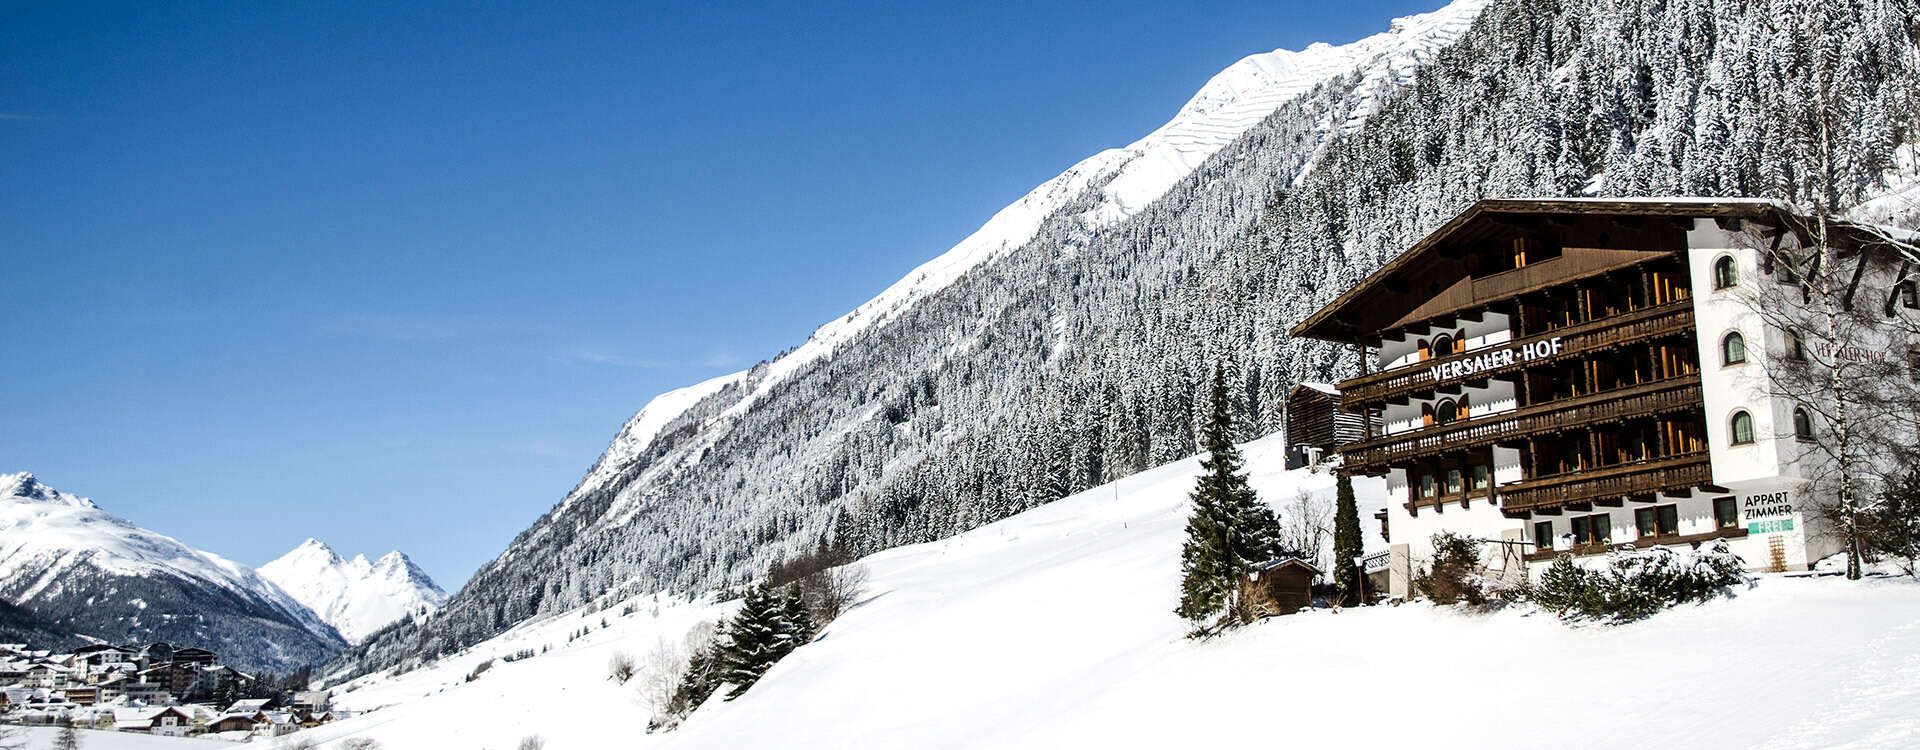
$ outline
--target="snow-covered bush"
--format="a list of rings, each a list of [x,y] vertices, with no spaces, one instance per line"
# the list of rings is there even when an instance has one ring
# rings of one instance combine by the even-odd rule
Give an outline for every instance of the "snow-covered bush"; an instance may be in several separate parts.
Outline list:
[[[1662,546],[1642,550],[1618,549],[1609,553],[1604,569],[1591,569],[1577,565],[1569,554],[1555,560],[1528,594],[1533,602],[1570,620],[1587,619],[1618,623],[1638,621],[1677,604],[1699,602],[1730,595],[1735,586],[1752,584],[1742,560],[1731,552],[1723,540],[1681,553]]]
[[[624,651],[617,651],[609,659],[609,678],[619,684],[625,684],[634,677],[637,667],[633,657]]]
[[[1430,565],[1419,572],[1414,578],[1414,586],[1418,593],[1438,604],[1447,605],[1464,602],[1477,605],[1490,602],[1481,576],[1480,541],[1468,537],[1444,531],[1432,535],[1433,558]]]

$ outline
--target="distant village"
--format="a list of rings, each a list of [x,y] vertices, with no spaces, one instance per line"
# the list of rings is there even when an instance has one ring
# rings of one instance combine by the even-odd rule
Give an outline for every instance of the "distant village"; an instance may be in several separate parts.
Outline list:
[[[274,737],[334,720],[327,691],[292,690],[224,665],[214,651],[159,642],[136,647],[95,644],[64,653],[30,649],[27,644],[0,644],[0,724],[58,726],[170,736],[201,736],[242,742],[258,737]]]

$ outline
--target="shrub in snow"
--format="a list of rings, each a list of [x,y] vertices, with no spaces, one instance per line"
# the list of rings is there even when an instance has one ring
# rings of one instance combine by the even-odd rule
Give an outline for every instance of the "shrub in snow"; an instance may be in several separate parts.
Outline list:
[[[530,735],[521,738],[517,746],[517,750],[542,750],[544,747],[544,740],[538,735]]]
[[[1708,600],[1730,594],[1735,585],[1752,585],[1743,563],[1721,540],[1709,545],[1680,553],[1662,546],[1642,550],[1620,549],[1610,552],[1603,569],[1589,569],[1576,564],[1569,554],[1556,559],[1529,593],[1531,601],[1568,619],[1590,619],[1622,624],[1642,619],[1675,605]]]
[[[466,677],[466,682],[471,682],[477,679],[483,674],[491,669],[494,663],[491,658],[480,663],[473,668]]]
[[[613,653],[609,661],[609,678],[615,682],[623,685],[633,678],[637,668],[633,657],[622,651]]]
[[[1486,595],[1480,575],[1480,541],[1450,532],[1441,532],[1433,535],[1431,541],[1434,552],[1431,564],[1416,575],[1413,582],[1415,589],[1435,603],[1445,605],[1465,602],[1475,604],[1487,603],[1491,598]]]
[[[380,743],[374,739],[361,737],[346,739],[341,745],[342,750],[378,750],[382,747]]]

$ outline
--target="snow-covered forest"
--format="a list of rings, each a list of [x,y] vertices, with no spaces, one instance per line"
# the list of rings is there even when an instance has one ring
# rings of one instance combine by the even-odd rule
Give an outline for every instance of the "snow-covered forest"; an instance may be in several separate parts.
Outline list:
[[[1108,184],[1091,179],[1044,217],[1033,236],[865,326],[850,328],[821,356],[777,359],[713,386],[540,518],[434,617],[381,630],[336,666],[359,672],[452,652],[536,616],[663,589],[689,591],[744,582],[780,559],[828,540],[862,553],[942,538],[1193,453],[1205,380],[1218,363],[1230,372],[1244,439],[1277,429],[1282,395],[1297,381],[1334,379],[1353,366],[1351,353],[1285,336],[1291,325],[1476,198],[1527,195],[1763,195],[1794,198],[1806,160],[1814,69],[1842,83],[1827,99],[1855,125],[1838,133],[1840,199],[1852,203],[1882,191],[1904,155],[1911,161],[1920,83],[1914,0],[1491,0],[1461,0],[1455,10],[1479,10],[1473,25],[1415,66],[1365,61],[1283,104],[1127,219],[1107,221]]]

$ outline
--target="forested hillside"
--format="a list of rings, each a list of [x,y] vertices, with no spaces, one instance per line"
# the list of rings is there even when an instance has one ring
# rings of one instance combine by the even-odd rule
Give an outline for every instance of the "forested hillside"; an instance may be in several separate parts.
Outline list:
[[[432,619],[379,632],[341,667],[372,669],[450,652],[526,619],[616,594],[705,588],[745,581],[779,558],[828,541],[862,552],[949,535],[1194,452],[1201,384],[1217,363],[1227,367],[1240,403],[1243,439],[1277,429],[1282,394],[1299,379],[1332,380],[1353,366],[1353,354],[1285,336],[1290,325],[1478,197],[1535,195],[1763,195],[1803,199],[1813,140],[1813,101],[1825,100],[1848,126],[1836,129],[1835,197],[1848,202],[1878,191],[1902,152],[1910,155],[1920,89],[1915,0],[1493,0],[1461,38],[1415,71],[1363,69],[1337,77],[1284,104],[1137,214],[1115,224],[1096,220],[1105,185],[1094,182],[1044,220],[1034,238],[840,341],[825,357],[774,362],[722,383],[649,436],[642,451],[597,475],[533,525]]]

